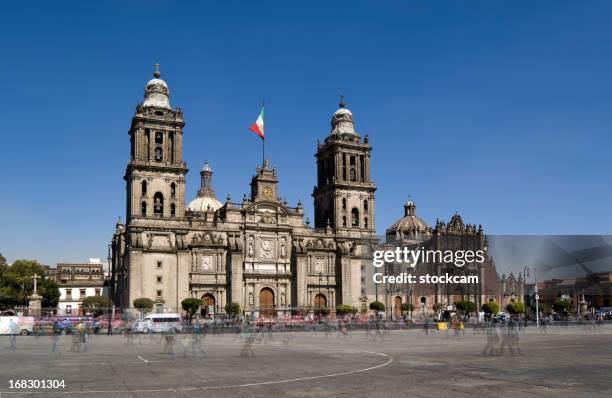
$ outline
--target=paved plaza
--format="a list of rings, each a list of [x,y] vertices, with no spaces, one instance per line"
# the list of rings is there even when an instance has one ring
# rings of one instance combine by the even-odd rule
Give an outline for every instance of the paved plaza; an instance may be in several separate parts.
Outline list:
[[[518,334],[518,341],[505,345],[504,330],[493,340],[489,334],[468,329],[457,337],[454,332],[437,331],[426,334],[423,330],[393,331],[378,335],[360,330],[345,336],[337,333],[311,332],[275,333],[254,337],[251,344],[244,334],[204,335],[200,344],[194,344],[191,335],[177,335],[171,353],[163,336],[93,336],[85,352],[70,351],[73,341],[71,336],[61,336],[57,342],[57,352],[53,352],[52,336],[32,337],[17,337],[14,349],[8,336],[0,336],[0,397],[42,396],[101,397],[339,397],[396,397],[405,396],[428,397],[520,396],[607,397],[612,396],[612,326],[607,325],[593,329],[574,327],[549,329],[547,335],[531,327]],[[52,390],[10,389],[10,380],[64,380],[65,388]],[[86,347],[75,347],[83,351]]]

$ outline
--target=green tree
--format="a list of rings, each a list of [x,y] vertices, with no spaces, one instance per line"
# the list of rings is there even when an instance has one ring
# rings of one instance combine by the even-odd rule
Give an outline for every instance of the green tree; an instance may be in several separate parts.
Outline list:
[[[225,309],[226,313],[232,317],[235,317],[240,314],[240,306],[237,302],[226,303]]]
[[[456,302],[455,305],[457,309],[458,310],[466,314],[469,314],[475,311],[476,311],[476,303],[470,301],[464,300],[463,300]]]
[[[42,296],[42,300],[41,304],[42,308],[56,308],[58,304],[60,296],[59,286],[56,281],[50,278],[44,278],[38,285],[38,293]]]
[[[412,313],[414,311],[415,307],[413,304],[409,303],[403,303],[401,306],[401,311],[404,312],[408,312]]]
[[[570,311],[572,307],[572,305],[570,301],[566,299],[559,299],[553,304],[553,308],[555,312],[560,313],[564,313],[564,314]]]
[[[510,314],[514,314],[513,315],[524,313],[525,309],[524,303],[520,302],[511,302],[513,303],[509,303],[506,307],[506,311]]]
[[[540,314],[544,314],[549,313],[549,307],[546,303],[540,302],[538,302],[538,308],[537,308]],[[530,311],[534,313],[535,315],[536,310],[536,306],[533,302],[530,306]]]
[[[496,315],[499,311],[499,306],[497,303],[493,302],[488,302],[482,305],[482,309],[485,314],[492,315]]]
[[[370,311],[371,310],[373,310],[377,312],[381,312],[385,310],[385,306],[382,302],[378,301],[374,301],[369,304]]]
[[[338,304],[336,308],[336,314],[339,315],[345,315],[355,313],[352,311],[356,310],[355,308],[350,305],[346,304]]]
[[[150,311],[153,307],[153,302],[151,299],[147,298],[136,298],[133,302],[133,306],[141,311]]]
[[[32,276],[35,274],[42,278],[37,281],[38,294],[42,296],[42,303],[43,307],[55,307],[59,298],[59,289],[56,283],[46,277],[46,268],[34,260],[17,260],[10,266],[6,264],[6,259],[0,255],[0,309],[12,308],[17,305],[27,305],[29,296],[32,295],[34,285]]]
[[[112,302],[109,297],[99,296],[89,296],[84,299],[82,303],[83,312],[87,313],[92,312],[94,316],[98,316],[102,314],[112,306]]]
[[[181,304],[183,309],[187,312],[189,321],[191,321],[192,318],[198,310],[200,306],[201,302],[199,299],[195,298],[187,298],[183,300],[182,300]]]

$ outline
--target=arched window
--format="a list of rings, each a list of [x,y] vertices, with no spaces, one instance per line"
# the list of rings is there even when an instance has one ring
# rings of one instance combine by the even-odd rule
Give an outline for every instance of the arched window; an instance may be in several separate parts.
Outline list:
[[[176,185],[175,183],[171,183],[170,188],[171,193],[171,197],[174,198],[176,195]]]
[[[368,219],[366,216],[364,219],[364,228],[368,228]]]
[[[345,210],[346,210],[346,204],[347,206],[346,198],[342,198],[342,209]]]
[[[147,214],[147,204],[144,200],[141,204],[141,214],[142,216],[146,216]]]
[[[359,227],[359,211],[357,208],[353,208],[351,212],[352,220],[352,226],[355,227]]]
[[[145,196],[147,193],[147,184],[146,180],[143,180],[141,184],[141,192],[142,196]]]
[[[163,211],[164,201],[163,195],[159,192],[156,192],[154,196],[154,205],[153,203],[154,209],[154,214],[157,215],[163,215]]]
[[[367,212],[368,210],[368,200],[364,200],[364,211]]]
[[[173,202],[170,206],[170,212],[171,216],[175,216],[176,214],[176,206]]]
[[[343,216],[342,219],[343,223],[343,227],[346,227],[347,225],[347,220],[346,216]]]
[[[155,143],[158,144],[162,144],[163,142],[163,133],[161,132],[156,132],[155,135]]]
[[[155,148],[154,159],[157,162],[162,162],[163,160],[163,149],[159,146]]]

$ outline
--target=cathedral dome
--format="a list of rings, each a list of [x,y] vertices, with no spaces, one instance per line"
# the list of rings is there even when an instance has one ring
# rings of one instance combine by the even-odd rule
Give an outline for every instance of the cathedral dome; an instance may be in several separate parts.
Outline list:
[[[212,186],[212,177],[213,171],[206,160],[205,163],[200,173],[201,177],[201,186],[196,198],[190,202],[187,208],[188,211],[197,212],[216,211],[224,205],[217,199]]]
[[[215,211],[223,206],[221,202],[214,197],[208,196],[203,197],[197,197],[189,203],[187,210],[189,211],[196,212]]]
[[[171,109],[169,101],[169,91],[167,83],[159,77],[161,76],[158,70],[158,64],[156,64],[156,69],[154,73],[154,78],[147,82],[145,89],[144,97],[145,99],[143,105],[145,107],[155,107],[160,108]]]
[[[409,201],[404,204],[405,213],[404,217],[395,222],[387,229],[386,234],[389,237],[397,239],[403,239],[407,238],[412,239],[419,239],[425,236],[429,236],[431,233],[431,229],[423,220],[416,216],[415,211],[416,207],[413,201]]]

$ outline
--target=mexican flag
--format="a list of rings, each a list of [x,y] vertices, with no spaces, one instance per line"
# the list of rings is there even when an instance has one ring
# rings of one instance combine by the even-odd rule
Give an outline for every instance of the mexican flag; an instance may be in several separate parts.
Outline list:
[[[257,134],[261,139],[265,139],[264,132],[264,108],[262,107],[259,115],[255,123],[252,124],[249,129]]]

